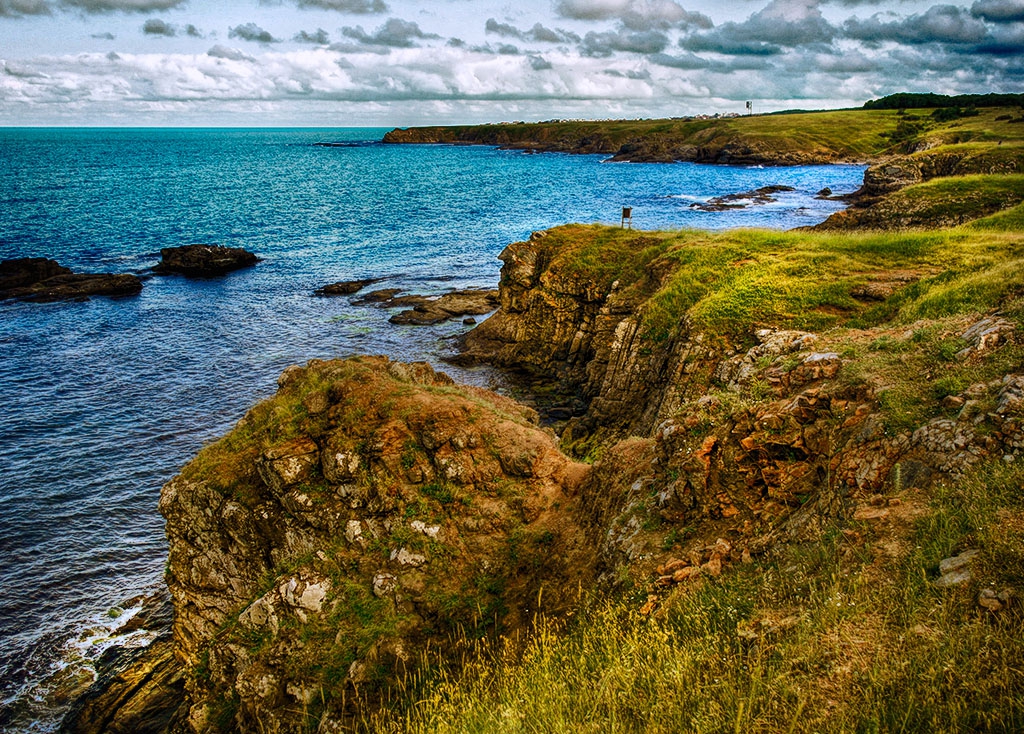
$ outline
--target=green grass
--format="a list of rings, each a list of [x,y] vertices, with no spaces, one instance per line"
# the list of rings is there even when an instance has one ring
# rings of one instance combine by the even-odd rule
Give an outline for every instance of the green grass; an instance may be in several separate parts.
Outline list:
[[[1024,630],[1019,606],[994,615],[975,605],[979,589],[1017,587],[1024,579],[1024,468],[992,464],[943,489],[897,532],[896,552],[872,546],[870,527],[850,528],[867,537],[827,531],[819,544],[781,546],[768,557],[671,593],[649,617],[637,611],[644,597],[595,602],[564,627],[540,619],[528,639],[468,644],[463,665],[436,669],[410,688],[411,704],[367,723],[372,730],[441,734],[452,732],[903,732],[1017,731],[1024,727]],[[939,560],[972,546],[983,551],[975,579],[963,588],[942,590],[932,586]]]
[[[994,144],[1004,144],[1007,156],[1015,154],[1009,150],[1024,140],[1023,126],[995,120],[1008,112],[1017,113],[1017,109],[994,108],[980,110],[980,115],[941,122],[931,117],[933,110],[909,110],[902,116],[895,110],[848,110],[788,113],[707,120],[684,119],[552,122],[413,128],[412,132],[432,141],[462,142],[569,150],[583,149],[613,154],[627,144],[632,150],[659,153],[671,159],[677,150],[700,147],[713,155],[729,146],[735,149],[747,147],[766,153],[766,157],[806,156],[820,161],[839,160],[867,161],[923,145],[930,148],[971,143],[988,148]]]
[[[549,259],[548,287],[554,290],[572,287],[568,281],[586,281],[596,293],[607,293],[614,279],[622,293],[633,294],[641,305],[642,335],[654,344],[661,343],[686,326],[742,340],[762,325],[817,330],[846,325],[863,326],[887,322],[910,323],[918,319],[989,310],[1022,287],[1020,260],[1024,239],[1019,231],[996,232],[992,226],[926,232],[833,234],[736,230],[718,234],[687,231],[637,234],[610,227],[571,225],[554,229],[543,242],[544,256]],[[871,279],[884,280],[894,271],[915,273],[920,280],[899,290],[883,303],[858,300],[850,294]]]

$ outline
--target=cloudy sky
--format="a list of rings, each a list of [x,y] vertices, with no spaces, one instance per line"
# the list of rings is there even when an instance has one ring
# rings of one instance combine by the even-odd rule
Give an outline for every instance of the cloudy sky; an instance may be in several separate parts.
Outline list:
[[[747,99],[757,111],[855,106],[871,98],[899,91],[958,93],[1024,91],[1024,0],[980,0],[950,4],[902,0],[516,0],[135,0],[0,0],[0,125],[396,125],[561,118],[657,117],[742,110]]]

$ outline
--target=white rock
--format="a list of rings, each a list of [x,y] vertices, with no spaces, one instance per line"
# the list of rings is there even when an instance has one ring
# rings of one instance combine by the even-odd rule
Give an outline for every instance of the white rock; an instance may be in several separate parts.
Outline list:
[[[432,538],[436,538],[440,530],[440,525],[427,526],[423,521],[415,520],[410,523],[410,527],[415,531]]]
[[[414,553],[403,547],[391,552],[390,557],[391,561],[396,561],[401,565],[406,565],[414,567],[422,566],[427,560],[425,556],[421,554]]]
[[[379,598],[382,598],[394,592],[396,585],[395,577],[387,573],[379,573],[373,577],[373,594]]]

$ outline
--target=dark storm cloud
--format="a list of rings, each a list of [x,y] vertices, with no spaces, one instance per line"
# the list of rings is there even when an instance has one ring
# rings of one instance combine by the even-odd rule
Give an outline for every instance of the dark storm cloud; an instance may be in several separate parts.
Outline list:
[[[740,41],[724,38],[716,33],[711,35],[696,35],[680,40],[679,45],[686,50],[697,52],[711,52],[734,56],[771,56],[783,53],[783,48],[776,45],[755,41]]]
[[[250,22],[245,24],[239,25],[231,28],[228,34],[229,38],[237,38],[241,40],[266,44],[279,42],[280,39],[273,37],[272,34],[254,23]]]
[[[984,41],[989,33],[984,23],[964,9],[951,5],[935,5],[924,13],[897,20],[889,20],[878,14],[864,20],[852,18],[844,22],[843,29],[846,36],[867,42],[892,41],[910,45],[936,43],[975,44]]]
[[[971,6],[971,15],[995,23],[1024,22],[1024,0],[979,0]]]
[[[529,61],[531,68],[535,71],[541,71],[553,69],[553,65],[546,59],[540,56],[530,56]]]
[[[396,18],[390,18],[372,34],[368,34],[361,26],[351,27],[343,27],[342,34],[357,41],[361,44],[403,48],[414,47],[416,40],[440,38],[435,34],[424,33],[419,27],[417,23]]]
[[[579,43],[581,39],[577,34],[559,29],[555,30],[546,27],[538,22],[531,29],[524,31],[512,25],[499,22],[493,18],[486,20],[485,29],[486,33],[527,41],[550,43]]]
[[[700,13],[687,11],[674,0],[556,0],[555,9],[560,16],[577,20],[598,20],[619,19],[627,29],[637,31],[646,31],[656,29],[664,30],[670,27],[688,28],[692,27],[707,29],[713,26],[711,19]]]
[[[297,0],[296,5],[300,8],[313,8],[333,10],[340,12],[354,14],[380,14],[389,11],[389,6],[382,0]]]
[[[664,34],[656,31],[648,31],[638,32],[621,29],[617,31],[600,32],[588,32],[584,38],[580,50],[583,55],[597,57],[607,57],[618,51],[645,54],[652,54],[662,52],[667,47],[669,40]]]
[[[163,20],[154,18],[145,20],[142,29],[143,33],[147,35],[169,37],[173,37],[177,35],[175,27]]]
[[[91,34],[91,38],[102,40],[115,40],[116,36],[112,33],[108,32],[99,33]]]
[[[729,55],[772,55],[780,52],[780,47],[791,48],[813,44],[828,44],[835,37],[836,31],[821,14],[814,0],[774,0],[769,5],[740,23],[733,22],[725,23],[706,33],[694,35],[681,41],[681,45],[692,51],[713,51]]]
[[[217,44],[208,50],[207,55],[214,58],[236,61],[246,61],[253,62],[255,59],[243,53],[241,50]]]
[[[1024,25],[1015,24],[1011,26],[997,27],[990,37],[978,45],[964,48],[964,53],[986,54],[984,55],[1008,57],[1024,55]]]
[[[204,37],[202,33],[195,25],[191,24],[187,24],[184,30],[186,35],[190,37],[198,38],[202,38]]]
[[[509,24],[503,23],[499,23],[495,18],[490,18],[486,21],[485,28],[485,32],[507,37],[522,38],[524,34],[519,29]]]
[[[33,15],[46,15],[52,13],[51,8],[49,3],[44,0],[0,0],[0,17],[19,17]]]
[[[323,28],[317,28],[316,32],[311,32],[301,31],[294,36],[293,40],[300,43],[323,45],[330,44],[329,34]]]

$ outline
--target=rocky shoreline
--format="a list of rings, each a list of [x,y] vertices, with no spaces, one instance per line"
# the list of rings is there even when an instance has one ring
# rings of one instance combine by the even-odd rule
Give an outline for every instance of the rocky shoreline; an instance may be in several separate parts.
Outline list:
[[[553,618],[573,613],[581,587],[612,595],[632,586],[647,591],[644,613],[652,613],[672,590],[727,574],[787,543],[813,541],[828,528],[858,522],[857,538],[899,515],[905,487],[919,492],[964,475],[986,460],[1015,460],[1024,450],[1024,375],[1001,366],[1018,341],[1016,322],[997,315],[958,314],[907,328],[887,325],[836,333],[748,323],[737,331],[710,328],[687,316],[661,337],[650,331],[650,315],[680,267],[677,249],[652,257],[658,241],[648,233],[566,226],[511,245],[504,251],[498,313],[465,335],[462,358],[516,370],[581,403],[559,422],[560,436],[540,426],[535,411],[487,391],[458,385],[425,363],[403,364],[377,357],[314,362],[282,373],[276,397],[253,408],[230,435],[203,451],[161,492],[170,548],[168,582],[174,603],[174,667],[161,667],[168,647],[156,646],[95,701],[100,710],[146,712],[156,731],[299,730],[312,719],[320,731],[337,731],[393,702],[393,685],[415,667],[418,654],[461,629],[484,635],[525,633],[538,609]],[[884,346],[903,358],[938,333],[986,378],[957,388],[915,422],[896,423],[891,412],[892,373],[871,366]],[[842,281],[851,310],[911,295],[925,271],[884,269],[869,249],[862,264],[872,274]],[[974,588],[971,574],[951,575],[969,564],[951,557],[935,580],[936,589]],[[622,250],[581,269],[579,252],[590,236]],[[986,588],[977,592],[982,610],[1011,605],[1012,592]],[[67,722],[66,731],[104,731],[80,716]],[[155,683],[126,696],[133,674]]]

